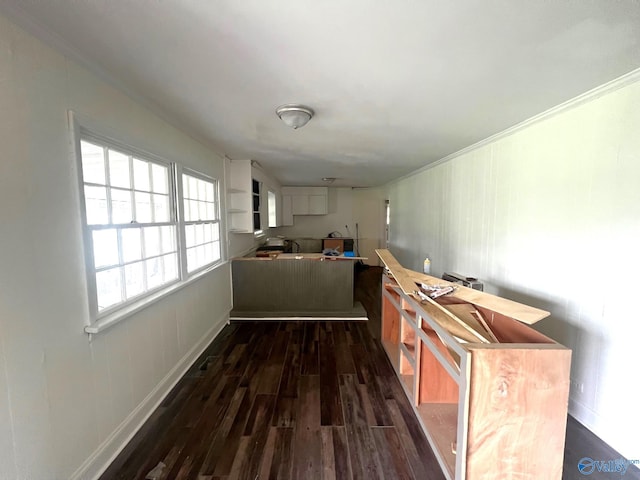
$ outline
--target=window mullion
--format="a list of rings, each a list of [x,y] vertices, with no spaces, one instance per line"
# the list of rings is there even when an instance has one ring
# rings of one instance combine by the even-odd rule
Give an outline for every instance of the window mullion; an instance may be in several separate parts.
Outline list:
[[[137,213],[135,193],[134,175],[133,166],[133,159],[131,155],[129,155],[128,158],[129,175],[130,183],[130,193],[129,191],[132,206],[131,211],[131,220],[132,222],[136,221],[137,217]]]
[[[119,227],[117,230],[118,256],[121,289],[121,298],[126,301],[127,297],[126,292],[126,278],[124,264],[124,260],[122,240],[121,233],[122,235],[122,231]]]
[[[184,280],[188,277],[187,268],[186,235],[186,229],[184,213],[184,181],[181,167],[179,165],[175,164],[173,171],[174,179],[173,186],[175,211],[177,227],[176,229],[178,244],[180,279]]]

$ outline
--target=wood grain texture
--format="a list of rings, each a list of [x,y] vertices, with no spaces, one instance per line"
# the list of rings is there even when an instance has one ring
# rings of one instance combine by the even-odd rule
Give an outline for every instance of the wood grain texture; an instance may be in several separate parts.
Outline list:
[[[479,313],[474,305],[467,303],[461,303],[457,304],[451,304],[443,305],[443,307],[455,315],[459,319],[461,320],[483,337],[486,342],[497,342],[497,338],[493,334],[490,329],[486,328],[478,319]]]
[[[375,249],[376,253],[387,268],[391,273],[403,292],[407,295],[413,296],[417,290],[416,282],[409,274],[407,270],[396,260],[389,250],[385,249]]]
[[[429,402],[434,403],[454,403],[458,401],[459,392],[457,383],[453,379],[441,365],[438,360],[424,343],[420,342],[419,348],[421,349],[420,360],[420,375],[425,381],[420,382],[419,391],[419,403]],[[434,330],[424,330],[428,338],[435,344],[437,349],[445,356],[450,356],[449,351]]]
[[[430,285],[452,285],[456,287],[455,291],[451,295],[461,300],[502,314],[506,316],[527,324],[531,325],[549,316],[550,312],[523,304],[501,297],[446,281],[436,277],[429,276],[419,272],[405,269],[407,275],[413,282],[424,283]]]
[[[235,323],[227,326],[193,365],[100,478],[105,479],[140,480],[161,460],[167,465],[160,479],[181,478],[192,480],[228,480],[232,478],[247,478],[255,472],[262,479],[296,480],[310,478],[405,478],[439,480],[445,478],[379,340],[381,305],[381,268],[372,267],[359,273],[360,282],[356,290],[373,320],[367,323],[327,322],[308,327],[303,322]],[[301,375],[305,330],[312,333],[306,339],[317,343],[318,360],[323,353],[323,341],[333,341],[338,388],[345,426],[321,425],[321,371],[313,375]],[[618,454],[569,416],[563,480],[584,479],[577,469],[577,461],[586,455],[602,458],[620,458]],[[267,364],[277,365],[284,359],[276,393],[268,393],[274,373],[261,367]],[[385,409],[378,408],[386,425],[381,427],[373,405],[382,401]],[[300,471],[311,471],[319,477],[299,477],[294,474],[294,463]],[[640,480],[637,468],[631,468],[624,479]],[[309,435],[309,445],[297,440]],[[314,363],[312,354],[306,360],[312,368]],[[262,447],[255,452],[254,443]],[[352,467],[353,457],[356,461],[355,471]]]
[[[562,474],[569,382],[571,351],[561,346],[556,348],[480,349],[471,347],[471,367],[469,399],[469,420],[467,445],[467,479],[472,479],[495,480],[509,478],[533,478],[560,479]]]

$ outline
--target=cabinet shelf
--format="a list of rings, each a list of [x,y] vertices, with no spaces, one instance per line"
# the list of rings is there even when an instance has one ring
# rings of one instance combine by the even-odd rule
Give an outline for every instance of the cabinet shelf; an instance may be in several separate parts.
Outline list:
[[[409,343],[404,343],[404,342],[400,344],[400,351],[404,356],[411,367],[415,368],[415,346]]]
[[[239,234],[252,233],[251,204],[251,160],[230,160],[225,160],[227,188],[226,193],[226,204],[227,224],[228,232]]]
[[[444,465],[449,476],[453,478],[455,473],[457,442],[458,407],[457,403],[435,403],[425,404],[423,403],[417,407],[419,419],[428,433],[429,441],[436,446],[435,450],[439,459],[440,463]]]
[[[506,305],[519,315],[534,309],[514,302],[500,302],[486,293],[473,291],[478,303],[463,305],[463,301],[453,295],[439,301],[443,304],[457,303],[462,307],[448,308],[445,320],[440,313],[446,309],[438,302],[429,302],[425,305],[404,292],[394,280],[383,274],[382,283],[382,321],[381,342],[436,456],[447,480],[479,480],[487,478],[530,478],[561,479],[567,412],[571,351],[509,315]],[[462,322],[456,315],[471,310],[471,306],[488,319],[494,336],[489,341],[465,342],[451,333],[455,322]],[[396,278],[407,278],[404,269],[396,263],[391,271]],[[510,460],[506,462],[496,462],[496,452]],[[486,304],[498,305],[495,310],[487,309]],[[384,262],[390,254],[380,255]]]

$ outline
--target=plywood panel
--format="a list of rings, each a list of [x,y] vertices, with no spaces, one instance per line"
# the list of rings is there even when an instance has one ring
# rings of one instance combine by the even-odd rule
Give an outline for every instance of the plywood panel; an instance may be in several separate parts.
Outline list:
[[[466,303],[462,303],[458,304],[451,304],[443,306],[452,313],[459,319],[466,323],[470,327],[472,328],[488,342],[497,342],[497,340],[493,334],[485,326],[481,324],[476,314],[480,315],[474,305]]]
[[[482,349],[471,347],[471,367],[469,387],[469,409],[467,455],[467,480],[503,480],[507,478],[561,479],[562,471],[568,396],[571,351],[560,346],[544,348],[516,348],[497,345],[495,349],[485,345]]]
[[[420,342],[421,353],[420,354],[420,374],[419,399],[420,403],[454,403],[458,401],[458,387],[456,383],[425,344]],[[442,342],[435,331],[428,329],[424,329],[427,336],[436,346],[436,347],[445,357],[450,358],[450,354],[447,348]]]
[[[513,319],[482,307],[478,307],[478,311],[482,314],[487,324],[500,342],[505,343],[530,343],[551,344],[556,342],[541,333]]]
[[[377,249],[376,252],[385,265],[389,270],[400,287],[405,294],[413,296],[417,289],[415,281],[410,277],[405,269],[387,249]]]
[[[454,285],[456,289],[452,296],[466,302],[498,312],[504,315],[518,320],[526,324],[533,324],[540,320],[549,316],[550,312],[529,306],[484,292],[472,289],[415,271],[405,269],[405,275],[410,278],[408,281],[423,283],[430,285]]]

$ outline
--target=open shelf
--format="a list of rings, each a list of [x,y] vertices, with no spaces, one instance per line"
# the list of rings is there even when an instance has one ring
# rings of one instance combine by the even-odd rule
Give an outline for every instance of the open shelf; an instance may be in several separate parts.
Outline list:
[[[456,463],[457,435],[458,413],[459,407],[457,403],[425,403],[418,405],[417,409],[419,417],[430,438],[431,443],[435,445],[437,453],[440,458],[440,462],[444,463],[448,474],[450,478],[454,478]]]
[[[481,292],[473,292],[485,306],[458,299],[453,296],[443,297],[436,302],[420,302],[404,292],[393,279],[383,275],[382,302],[382,343],[422,426],[447,480],[479,480],[489,478],[540,478],[561,480],[567,408],[571,351],[523,323],[498,310],[504,306]],[[514,312],[528,314],[529,306],[508,302]],[[509,462],[496,462],[496,455],[507,458]],[[492,302],[498,306],[495,311],[485,307]]]
[[[409,398],[412,399],[412,404],[416,393],[415,388],[415,374],[416,370],[414,364],[413,366],[410,360],[401,349],[399,376],[400,378],[406,393]]]
[[[393,342],[389,340],[382,339],[381,342],[393,367],[396,372],[399,372],[399,362],[400,354],[399,345],[397,342]]]

